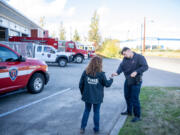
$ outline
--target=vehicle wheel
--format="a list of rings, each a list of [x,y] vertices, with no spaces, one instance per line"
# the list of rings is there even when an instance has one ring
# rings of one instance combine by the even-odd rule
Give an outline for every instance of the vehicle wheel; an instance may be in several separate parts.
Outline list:
[[[75,62],[80,63],[84,62],[83,61],[83,57],[81,55],[77,55],[75,58]]]
[[[29,81],[27,88],[29,92],[34,94],[39,93],[43,90],[45,82],[45,79],[43,74],[41,73],[35,73],[35,75],[34,73]]]
[[[65,67],[67,64],[67,60],[63,58],[60,58],[58,61],[59,66],[61,67]]]

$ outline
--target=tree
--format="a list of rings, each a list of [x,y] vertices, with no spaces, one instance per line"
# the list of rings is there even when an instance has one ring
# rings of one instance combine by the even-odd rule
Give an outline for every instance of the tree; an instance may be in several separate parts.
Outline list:
[[[66,40],[66,35],[65,37],[66,33],[65,28],[64,29],[63,22],[61,22],[60,27],[59,36],[60,40]]]
[[[55,31],[53,31],[52,36],[54,39],[56,36],[56,35]]]
[[[108,39],[106,38],[103,43],[100,50],[98,51],[105,56],[113,58],[111,57],[120,57],[119,50],[120,52],[120,48],[118,46],[119,40],[113,39]]]
[[[41,17],[40,16],[40,21],[39,22],[41,27],[44,28],[45,24],[45,16]]]
[[[93,17],[91,19],[90,29],[88,33],[88,38],[90,42],[94,42],[96,48],[98,48],[101,38],[99,31],[99,14],[98,16],[97,11],[95,11]]]
[[[80,37],[78,32],[77,29],[75,29],[73,39],[75,41],[80,41]]]

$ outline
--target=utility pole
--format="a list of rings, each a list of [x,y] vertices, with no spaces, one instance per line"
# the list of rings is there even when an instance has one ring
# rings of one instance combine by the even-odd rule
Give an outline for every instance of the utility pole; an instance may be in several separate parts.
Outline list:
[[[143,41],[142,43],[143,35],[143,24],[141,24],[141,37],[140,42],[141,40],[141,46],[140,44],[141,48],[140,46],[141,52],[142,55],[143,53]]]
[[[143,54],[145,51],[145,46],[146,48],[145,42],[146,34],[145,36],[146,30],[146,18],[144,16],[144,36],[143,49]]]

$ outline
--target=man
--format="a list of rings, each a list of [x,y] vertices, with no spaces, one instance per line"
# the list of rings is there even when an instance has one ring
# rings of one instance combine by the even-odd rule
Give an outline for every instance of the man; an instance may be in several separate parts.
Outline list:
[[[122,62],[121,62],[117,71],[117,72],[112,74],[112,76],[117,76],[121,74],[123,72],[125,76],[126,79],[124,85],[124,94],[127,105],[127,109],[126,111],[121,113],[123,115],[132,115],[132,110],[134,114],[134,117],[131,122],[135,122],[140,121],[140,117],[141,113],[139,97],[142,82],[142,78],[143,72],[145,72],[148,68],[148,66],[146,60],[143,56],[132,51],[128,47],[124,47],[121,52],[121,53],[124,57]]]

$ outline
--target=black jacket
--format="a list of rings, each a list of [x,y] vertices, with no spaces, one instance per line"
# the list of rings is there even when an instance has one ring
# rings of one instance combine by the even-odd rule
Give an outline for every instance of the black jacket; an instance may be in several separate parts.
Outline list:
[[[97,104],[101,103],[103,102],[104,92],[104,87],[110,87],[113,81],[113,79],[107,80],[106,75],[105,77],[105,72],[96,73],[96,76],[95,77],[87,75],[86,72],[87,71],[84,71],[81,77],[79,84],[79,88],[82,96],[82,100],[88,103]]]
[[[144,71],[145,72],[148,68],[148,65],[145,58],[143,58],[145,57],[141,55],[134,52],[133,51],[134,55],[133,58],[124,58],[120,65],[119,66],[118,71],[117,69],[117,74],[119,74],[123,72],[126,77],[130,75],[132,72],[136,71],[137,73],[142,75]]]
[[[134,55],[133,58],[124,58],[122,62],[121,62],[117,71],[117,74],[119,74],[123,72],[129,85],[133,84],[137,84],[142,81],[142,76],[144,71],[145,72],[147,69],[148,71],[148,65],[145,58],[143,58],[145,57],[141,55],[134,52],[133,51]],[[130,77],[130,74],[133,72],[136,71],[137,73],[136,77],[134,78]]]

